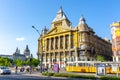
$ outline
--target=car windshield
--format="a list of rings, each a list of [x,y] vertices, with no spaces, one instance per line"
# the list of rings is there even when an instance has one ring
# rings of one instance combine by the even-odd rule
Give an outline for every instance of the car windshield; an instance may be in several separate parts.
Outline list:
[[[7,68],[3,66],[4,67],[0,67],[0,69],[7,69]]]

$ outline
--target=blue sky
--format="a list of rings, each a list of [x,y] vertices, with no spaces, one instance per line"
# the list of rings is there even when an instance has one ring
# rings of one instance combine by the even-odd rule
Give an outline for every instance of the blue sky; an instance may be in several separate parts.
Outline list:
[[[33,26],[35,26],[41,33],[42,28],[45,26],[50,29],[52,20],[55,18],[56,14],[60,7],[61,5],[63,9],[63,10],[68,18],[72,23],[73,28],[74,27],[77,26],[78,23],[81,16],[82,14],[84,18],[85,18],[88,25],[95,31],[97,35],[103,38],[108,37],[106,38],[111,39],[110,29],[110,25],[112,22],[119,21],[120,19],[120,4],[119,6],[120,0],[0,0],[0,54],[13,54],[18,46],[22,54],[24,50],[27,44],[28,44],[30,50],[34,57],[37,58],[37,54],[36,56],[37,50],[37,42],[39,35],[32,27]]]

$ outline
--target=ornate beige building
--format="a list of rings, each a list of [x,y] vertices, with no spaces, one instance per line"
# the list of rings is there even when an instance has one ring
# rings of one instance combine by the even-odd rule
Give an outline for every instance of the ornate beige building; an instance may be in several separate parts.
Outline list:
[[[72,27],[71,23],[66,16],[62,9],[63,8],[60,8],[56,16],[52,22],[51,28],[48,31],[45,26],[44,30],[43,28],[40,38],[38,40],[38,53],[37,53],[39,61],[40,60],[42,60],[42,65],[45,66],[51,67],[52,66],[54,61],[56,61],[59,65],[60,67],[64,67],[68,64],[74,61],[74,62],[81,61],[93,61],[97,60],[94,58],[98,55],[102,55],[106,57],[106,59],[110,60],[112,55],[111,44],[109,40],[105,40],[97,36],[93,30],[93,29],[88,26],[84,18],[82,17],[81,17],[79,22],[77,26],[73,27]]]

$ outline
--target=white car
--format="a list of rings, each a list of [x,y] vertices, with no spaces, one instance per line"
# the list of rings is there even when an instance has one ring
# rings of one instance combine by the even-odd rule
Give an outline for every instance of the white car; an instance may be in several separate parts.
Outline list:
[[[0,66],[0,74],[11,74],[11,70],[8,68],[4,66]]]

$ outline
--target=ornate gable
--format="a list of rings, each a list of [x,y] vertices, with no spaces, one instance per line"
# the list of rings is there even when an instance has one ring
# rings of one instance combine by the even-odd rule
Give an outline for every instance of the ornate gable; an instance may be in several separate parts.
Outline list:
[[[56,34],[68,31],[70,30],[69,26],[68,28],[64,27],[55,27],[51,29],[47,34],[48,35]]]

